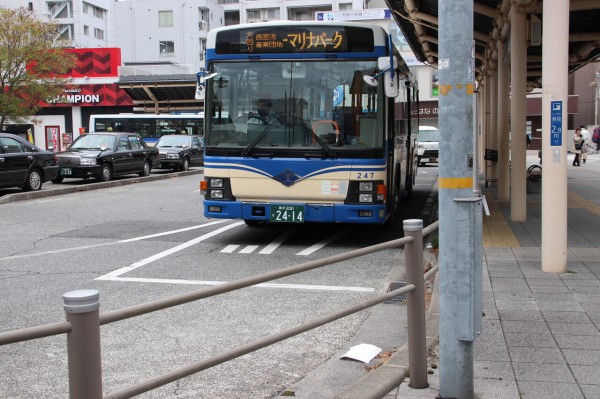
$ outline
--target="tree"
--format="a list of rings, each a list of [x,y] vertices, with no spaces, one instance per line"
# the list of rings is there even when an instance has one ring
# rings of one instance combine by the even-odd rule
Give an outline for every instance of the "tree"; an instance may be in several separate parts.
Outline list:
[[[57,24],[43,21],[24,8],[16,9],[8,9],[0,7],[0,73],[0,127],[9,121],[16,124],[26,122],[30,116],[35,115],[40,107],[47,99],[54,98],[60,95],[62,91],[62,85],[70,81],[63,76],[70,71],[75,61],[73,55],[61,50],[59,41],[54,40],[59,36],[57,32]]]

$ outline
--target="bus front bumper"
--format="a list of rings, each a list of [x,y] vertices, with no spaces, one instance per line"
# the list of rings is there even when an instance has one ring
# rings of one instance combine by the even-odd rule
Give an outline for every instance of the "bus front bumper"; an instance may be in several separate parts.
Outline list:
[[[265,222],[278,222],[287,220],[274,220],[271,210],[281,206],[299,206],[303,207],[303,214],[301,220],[288,220],[288,222],[325,223],[351,223],[374,224],[383,224],[386,220],[386,204],[345,205],[347,204],[310,204],[270,203],[237,202],[219,201],[212,201],[204,200],[204,216],[208,218],[241,219],[248,221]]]

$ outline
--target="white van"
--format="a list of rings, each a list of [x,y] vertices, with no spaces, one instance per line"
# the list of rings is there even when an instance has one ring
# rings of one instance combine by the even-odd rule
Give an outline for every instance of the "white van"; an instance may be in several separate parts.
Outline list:
[[[439,134],[438,128],[430,126],[419,126],[419,133],[417,149],[417,153],[418,165],[423,165],[427,163],[438,163]]]

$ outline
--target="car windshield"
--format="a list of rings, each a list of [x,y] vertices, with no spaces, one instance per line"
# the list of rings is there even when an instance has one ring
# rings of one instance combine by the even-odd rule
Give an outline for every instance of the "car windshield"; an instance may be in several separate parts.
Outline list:
[[[115,136],[111,135],[97,134],[87,134],[81,136],[77,138],[69,148],[70,149],[100,149],[105,148],[114,149],[115,145]]]
[[[189,136],[164,136],[157,142],[156,147],[159,148],[164,148],[179,147],[181,148],[185,146],[189,146]]]
[[[420,130],[419,133],[419,142],[438,142],[439,140],[439,131],[437,130]]]

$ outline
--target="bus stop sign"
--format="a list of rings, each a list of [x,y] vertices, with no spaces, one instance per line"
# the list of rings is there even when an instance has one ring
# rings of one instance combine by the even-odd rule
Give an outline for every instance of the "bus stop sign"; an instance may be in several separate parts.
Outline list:
[[[563,105],[562,101],[551,101],[551,113],[550,111],[551,119],[551,123],[550,125],[551,129],[551,133],[550,142],[551,146],[562,146],[562,117],[562,111]]]

